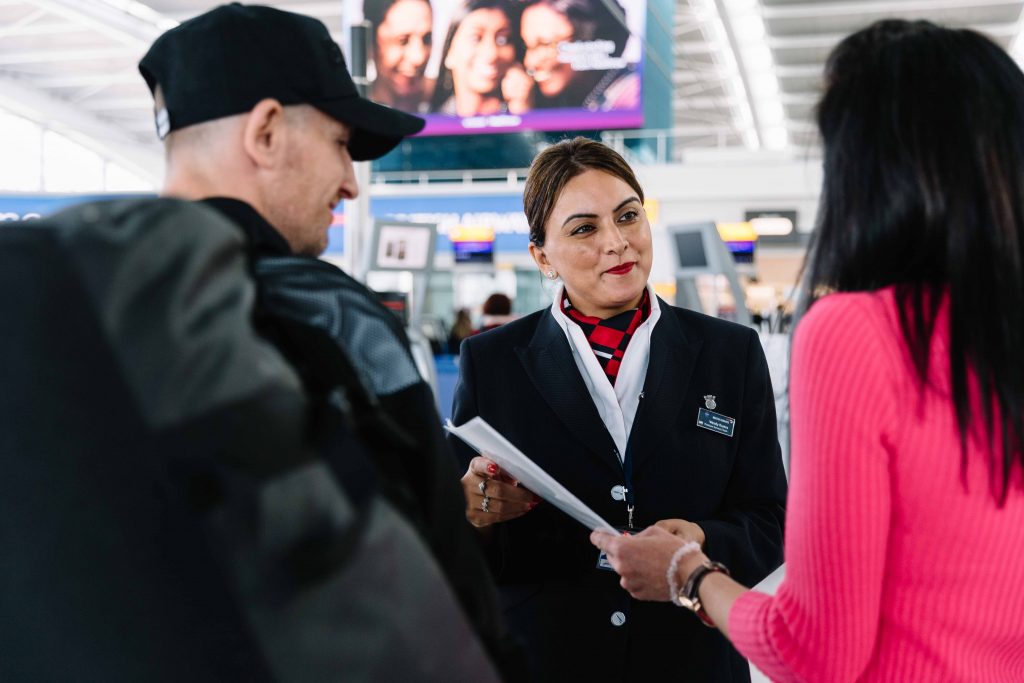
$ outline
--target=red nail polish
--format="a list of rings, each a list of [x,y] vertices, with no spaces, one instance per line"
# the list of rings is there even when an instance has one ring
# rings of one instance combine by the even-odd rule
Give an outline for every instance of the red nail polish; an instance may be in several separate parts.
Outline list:
[[[488,465],[486,469],[487,469],[488,473],[492,474],[497,474],[498,470],[498,465],[492,463]]]

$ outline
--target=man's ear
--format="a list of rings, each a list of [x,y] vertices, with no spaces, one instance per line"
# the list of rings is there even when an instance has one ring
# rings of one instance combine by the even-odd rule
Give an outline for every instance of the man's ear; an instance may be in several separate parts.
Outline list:
[[[248,114],[243,131],[243,148],[251,161],[257,168],[272,168],[279,165],[283,159],[287,132],[284,107],[279,101],[269,98],[257,103]]]

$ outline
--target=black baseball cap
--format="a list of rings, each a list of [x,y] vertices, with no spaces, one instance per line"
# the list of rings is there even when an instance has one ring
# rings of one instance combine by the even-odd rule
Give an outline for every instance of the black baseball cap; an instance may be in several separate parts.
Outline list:
[[[375,159],[389,152],[405,137],[419,132],[425,125],[423,119],[371,101],[360,96],[346,66],[342,53],[322,22],[310,17],[273,8],[235,3],[221,6],[187,21],[159,36],[138,65],[152,93],[159,85],[166,106],[155,113],[159,137],[191,125],[249,111],[262,99],[273,98],[285,105],[309,104],[353,129],[349,150],[354,161]]]

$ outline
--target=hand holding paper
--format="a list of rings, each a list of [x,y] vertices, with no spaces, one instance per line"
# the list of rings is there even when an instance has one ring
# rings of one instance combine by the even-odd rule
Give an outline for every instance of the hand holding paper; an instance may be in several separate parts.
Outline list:
[[[468,469],[461,479],[466,500],[466,517],[473,526],[481,529],[520,517],[531,511],[541,502],[540,498],[518,483],[512,476],[502,470],[499,465],[483,456],[477,456],[470,461]]]
[[[484,456],[496,463],[502,470],[516,479],[523,486],[568,514],[590,530],[603,530],[617,535],[617,530],[604,520],[546,472],[527,457],[479,416],[460,426],[456,427],[449,421],[446,428]]]

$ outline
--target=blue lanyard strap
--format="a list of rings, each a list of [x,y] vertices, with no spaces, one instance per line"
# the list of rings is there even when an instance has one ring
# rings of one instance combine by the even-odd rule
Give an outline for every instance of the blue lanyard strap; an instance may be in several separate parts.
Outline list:
[[[627,520],[629,529],[633,529],[633,516],[635,496],[632,481],[632,435],[631,433],[623,458],[622,465],[624,477],[624,496],[627,507]]]

